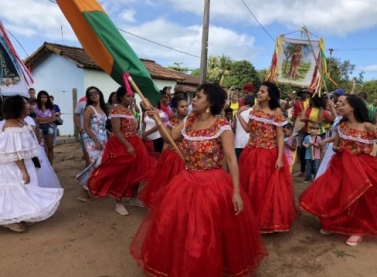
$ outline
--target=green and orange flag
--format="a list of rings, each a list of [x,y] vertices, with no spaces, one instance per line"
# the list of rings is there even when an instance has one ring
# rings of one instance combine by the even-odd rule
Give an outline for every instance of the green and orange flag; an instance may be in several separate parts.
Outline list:
[[[99,3],[95,0],[57,0],[58,5],[67,19],[86,53],[108,74],[119,84],[123,86],[123,75],[128,72],[134,81],[143,93],[145,97],[149,99],[152,104],[156,104],[159,100],[160,94],[147,69],[130,46],[126,41]]]

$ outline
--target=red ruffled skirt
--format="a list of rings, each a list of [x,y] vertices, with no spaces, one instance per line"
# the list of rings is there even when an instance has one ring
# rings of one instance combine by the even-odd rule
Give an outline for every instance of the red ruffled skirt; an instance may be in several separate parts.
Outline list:
[[[148,183],[139,196],[139,197],[148,208],[154,208],[159,202],[166,192],[164,191],[166,187],[173,177],[182,172],[185,168],[185,164],[176,152],[166,149],[162,153],[157,163],[155,170],[150,179]]]
[[[93,195],[97,197],[105,197],[106,195],[110,195],[118,199],[124,197],[128,198],[131,197],[134,189],[139,183],[147,182],[152,174],[156,164],[156,160],[149,156],[143,143],[139,137],[135,137],[127,138],[128,142],[134,147],[135,155],[133,156],[128,153],[126,148],[117,137],[111,136],[106,145],[101,163],[92,173],[88,181],[88,188]]]
[[[304,210],[318,217],[325,231],[349,235],[360,235],[377,234],[377,159],[367,154],[354,155],[349,150],[345,149],[342,153],[335,154],[330,161],[327,169],[324,174],[314,181],[301,195],[299,199],[300,207]]]
[[[278,155],[278,149],[250,148],[246,146],[240,157],[239,165],[240,169],[240,181],[248,196],[256,214],[260,228],[262,233],[281,232],[289,231],[290,227],[298,215],[299,212],[294,203],[294,196],[293,183],[288,162],[284,154],[283,159],[283,168],[279,169],[274,168]]]
[[[167,187],[165,196],[155,209],[149,212],[142,223],[130,247],[131,253],[148,276],[163,277],[169,276],[174,277],[220,277],[224,275],[235,277],[251,276],[258,267],[261,261],[267,254],[252,207],[243,190],[241,196],[244,201],[244,209],[239,215],[235,215],[232,202],[233,190],[231,178],[223,169],[207,171],[185,171],[173,178]]]

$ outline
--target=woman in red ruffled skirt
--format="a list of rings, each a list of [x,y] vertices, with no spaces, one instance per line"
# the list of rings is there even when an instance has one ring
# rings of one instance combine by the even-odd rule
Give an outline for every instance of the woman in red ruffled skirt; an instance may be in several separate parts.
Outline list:
[[[247,106],[240,108],[237,113],[240,122],[245,131],[250,133],[249,141],[242,153],[240,157],[240,182],[248,195],[258,219],[259,226],[262,233],[282,232],[289,231],[290,227],[298,214],[294,201],[293,181],[291,177],[289,164],[283,152],[284,143],[283,134],[283,127],[286,122],[279,104],[280,94],[279,90],[275,84],[268,82],[264,82],[260,88],[257,94],[258,105],[254,106],[249,116],[249,122],[245,121],[239,113],[248,108]]]
[[[91,193],[97,197],[104,197],[108,195],[115,197],[117,202],[115,210],[122,215],[128,215],[129,213],[123,205],[121,199],[124,197],[130,199],[130,205],[143,205],[136,197],[131,198],[137,194],[137,188],[140,183],[147,182],[153,172],[156,162],[153,158],[149,156],[141,139],[138,135],[138,123],[129,107],[134,101],[133,95],[128,94],[124,87],[120,87],[116,93],[119,104],[111,110],[109,117],[111,120],[113,132],[106,145],[101,163],[92,173],[88,181],[88,187]]]
[[[253,210],[247,196],[239,186],[238,167],[233,145],[233,135],[230,124],[223,119],[216,117],[224,106],[226,98],[226,93],[220,86],[213,84],[205,84],[200,86],[193,100],[193,112],[185,120],[172,130],[172,138],[176,141],[182,140],[182,148],[186,164],[186,170],[174,177],[164,190],[164,195],[154,209],[150,210],[143,222],[130,247],[131,253],[148,276],[167,277],[192,277],[251,276],[258,267],[262,259],[267,255]],[[230,171],[230,175],[223,169],[222,165],[225,157]],[[149,114],[154,114],[152,109]]]
[[[365,103],[354,95],[349,95],[343,100],[338,100],[339,110],[343,118],[338,128],[333,148],[336,153],[331,159],[325,173],[315,180],[301,195],[299,201],[302,209],[318,217],[322,225],[321,233],[325,235],[333,233],[344,234],[349,236],[346,243],[351,246],[357,246],[365,235],[377,235],[377,159],[370,155],[377,138],[377,132],[375,126],[370,123]]]
[[[174,176],[175,176],[183,171],[185,167],[184,163],[174,148],[169,144],[165,144],[166,148],[162,153],[158,160],[155,170],[150,179],[147,185],[140,194],[139,197],[148,208],[153,208],[159,200],[165,193],[164,189]],[[178,98],[173,98],[173,108],[176,110],[177,116],[169,120],[167,127],[170,131],[171,130],[178,126],[181,121],[187,116],[188,112],[188,104],[186,100],[182,97]],[[182,141],[176,143],[177,147],[181,149]]]

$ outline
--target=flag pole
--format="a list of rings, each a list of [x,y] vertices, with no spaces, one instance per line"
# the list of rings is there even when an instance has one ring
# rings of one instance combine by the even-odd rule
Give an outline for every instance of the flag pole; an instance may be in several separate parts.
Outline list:
[[[173,146],[177,153],[184,162],[185,162],[183,155],[178,147],[165,127],[162,123],[158,115],[154,113],[153,117],[156,122],[157,126],[161,127],[160,130],[167,138],[170,144]],[[142,93],[137,85],[129,74],[126,75],[128,75],[127,78],[136,92],[144,103],[151,105],[148,99],[144,97],[143,93]]]

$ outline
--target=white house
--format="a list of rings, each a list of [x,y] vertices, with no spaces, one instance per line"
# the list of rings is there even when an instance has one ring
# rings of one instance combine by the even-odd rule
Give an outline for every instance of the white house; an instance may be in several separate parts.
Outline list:
[[[85,95],[85,90],[90,86],[97,86],[104,94],[106,103],[111,92],[117,89],[120,86],[100,68],[95,63],[85,52],[82,48],[50,43],[45,42],[42,46],[37,49],[31,56],[24,61],[26,66],[30,68],[34,81],[33,87],[38,91],[43,90],[54,96],[55,104],[58,104],[62,111],[62,117],[65,123],[59,127],[59,135],[74,135],[73,113],[76,101]],[[178,84],[182,85],[188,94],[190,100],[199,83],[199,78],[188,75],[180,72],[169,70],[163,67],[151,60],[141,59],[141,60],[151,75],[153,80],[159,89],[168,86],[174,87]],[[77,99],[73,93],[73,89],[77,89]]]

